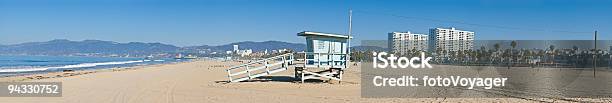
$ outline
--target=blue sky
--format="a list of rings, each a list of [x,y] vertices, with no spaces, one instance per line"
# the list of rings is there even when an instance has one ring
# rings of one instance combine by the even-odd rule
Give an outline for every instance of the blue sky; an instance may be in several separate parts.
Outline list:
[[[427,33],[429,28],[440,27],[453,27],[476,32],[476,39],[485,40],[579,40],[592,39],[592,32],[597,29],[600,33],[600,38],[609,40],[612,29],[612,1],[608,0],[449,0],[330,0],[195,0],[121,0],[0,0],[0,44],[10,44],[57,39],[82,40],[91,39],[124,42],[158,42],[182,46],[205,45],[218,45],[241,41],[260,41],[273,40],[300,43],[304,43],[304,38],[295,36],[298,31],[317,31],[346,34],[348,30],[348,11],[351,7],[354,11],[353,20],[355,43],[361,40],[383,40],[387,37],[386,33],[396,31],[409,31],[417,33]]]

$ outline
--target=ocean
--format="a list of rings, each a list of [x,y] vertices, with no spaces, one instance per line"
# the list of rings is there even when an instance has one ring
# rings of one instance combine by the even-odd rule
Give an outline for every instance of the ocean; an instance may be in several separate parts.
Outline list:
[[[120,67],[126,67],[142,65],[160,64],[167,63],[178,62],[182,61],[169,58],[165,59],[158,59],[150,60],[142,58],[128,58],[106,57],[88,57],[66,56],[4,56],[0,55],[0,76],[9,76],[31,74],[39,73],[54,72],[66,70],[79,70],[98,69]]]

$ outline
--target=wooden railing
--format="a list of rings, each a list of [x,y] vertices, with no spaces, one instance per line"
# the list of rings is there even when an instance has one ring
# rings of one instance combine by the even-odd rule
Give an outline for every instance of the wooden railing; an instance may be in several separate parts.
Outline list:
[[[255,78],[287,70],[289,65],[293,62],[293,53],[286,53],[288,54],[284,54],[252,62],[231,67],[232,68],[226,69],[226,70],[228,74],[229,82],[238,82]],[[257,66],[258,64],[262,64],[261,66]],[[274,63],[269,63],[271,62],[276,62]],[[239,77],[237,78],[232,78],[234,77]],[[232,71],[236,71],[237,72],[232,72]],[[264,70],[266,71],[261,71]],[[259,71],[261,72],[256,72]]]

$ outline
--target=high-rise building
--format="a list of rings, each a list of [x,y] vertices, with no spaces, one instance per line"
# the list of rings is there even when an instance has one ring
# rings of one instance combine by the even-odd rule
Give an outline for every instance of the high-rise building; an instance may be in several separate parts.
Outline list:
[[[238,52],[239,50],[239,46],[237,45],[233,45],[233,52]]]
[[[408,32],[390,32],[392,33],[388,33],[388,46],[392,51],[393,52],[399,54],[405,54],[411,51],[412,50],[422,51],[426,51],[428,47],[427,43],[428,37],[428,35],[423,34],[419,34]]]
[[[429,48],[430,52],[443,51],[455,51],[472,50],[474,45],[474,32],[470,31],[459,30],[454,28],[432,28],[434,29],[430,29],[429,40]]]

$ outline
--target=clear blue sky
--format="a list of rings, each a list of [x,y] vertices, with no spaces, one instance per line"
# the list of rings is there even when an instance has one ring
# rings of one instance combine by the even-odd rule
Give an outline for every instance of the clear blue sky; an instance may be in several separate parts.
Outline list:
[[[354,32],[356,40],[385,40],[387,32],[398,31],[410,31],[418,33],[427,33],[429,28],[440,27],[453,27],[476,32],[476,39],[485,40],[507,40],[511,39],[526,40],[577,40],[592,39],[592,33],[574,33],[565,31],[588,32],[599,30],[600,38],[609,40],[612,26],[612,1],[608,0],[449,0],[376,0],[366,1],[344,0],[195,0],[168,0],[164,1],[152,0],[11,0],[0,0],[0,44],[12,44],[36,41],[46,41],[54,39],[84,40],[88,39],[105,40],[121,42],[158,42],[172,44],[180,46],[207,45],[217,45],[241,41],[260,41],[273,40],[300,43],[304,43],[304,38],[297,37],[296,33],[302,31],[316,31],[346,34],[348,30],[348,11],[351,7],[354,11]]]

